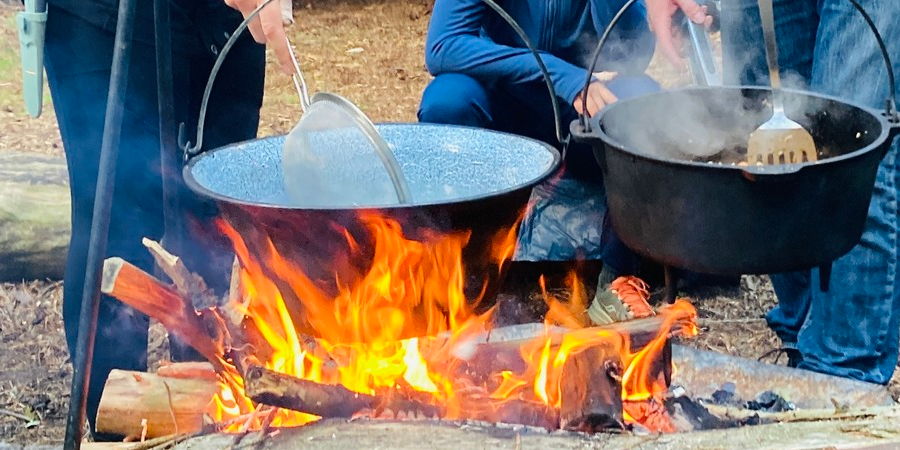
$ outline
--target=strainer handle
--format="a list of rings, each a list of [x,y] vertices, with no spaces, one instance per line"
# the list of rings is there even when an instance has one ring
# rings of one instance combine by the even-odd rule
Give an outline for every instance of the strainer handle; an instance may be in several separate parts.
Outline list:
[[[258,15],[260,11],[274,0],[266,0],[244,19],[236,29],[229,37],[219,54],[210,73],[204,92],[199,113],[195,144],[187,141],[184,122],[180,124],[178,134],[178,144],[184,153],[184,161],[188,160],[199,153],[203,143],[203,133],[209,98],[217,75],[224,61],[225,57],[234,45],[242,32],[246,29],[250,21]],[[291,51],[292,61],[297,72],[293,78],[301,100],[301,107],[305,109],[309,104],[305,81],[300,73],[298,65],[289,41],[287,46]]]
[[[305,114],[310,104],[310,98],[309,98],[307,85],[303,76],[290,40],[286,38],[289,53],[295,72],[292,76],[292,80],[297,90],[301,105],[301,109]]]

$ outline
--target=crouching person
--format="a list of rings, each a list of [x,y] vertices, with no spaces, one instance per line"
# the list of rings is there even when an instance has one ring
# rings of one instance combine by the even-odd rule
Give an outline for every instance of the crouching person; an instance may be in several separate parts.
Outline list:
[[[516,134],[543,141],[562,149],[563,145],[557,139],[551,99],[538,62],[514,29],[483,0],[436,0],[427,36],[425,59],[428,70],[434,77],[423,93],[417,119],[421,122],[472,126]],[[498,2],[515,20],[538,49],[552,80],[560,110],[563,139],[568,133],[569,124],[581,114],[594,115],[608,103],[660,90],[658,83],[644,73],[655,50],[655,39],[648,26],[644,6],[640,1],[630,7],[611,31],[587,91],[586,111],[582,110],[582,93],[586,84],[591,56],[600,37],[625,0],[519,0]],[[566,150],[563,174],[534,189],[530,212],[522,223],[515,260],[534,261],[588,259],[600,259],[604,262],[598,288],[598,298],[608,291],[608,285],[619,276],[638,275],[639,259],[616,238],[606,218],[605,196],[600,170],[589,146],[572,142]]]

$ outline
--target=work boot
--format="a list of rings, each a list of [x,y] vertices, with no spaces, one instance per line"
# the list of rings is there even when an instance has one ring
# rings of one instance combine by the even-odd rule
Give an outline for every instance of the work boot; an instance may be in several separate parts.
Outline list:
[[[604,325],[655,315],[648,302],[649,292],[647,284],[638,278],[631,276],[617,277],[609,281],[613,276],[604,269],[599,276],[597,291],[587,313],[593,325]]]

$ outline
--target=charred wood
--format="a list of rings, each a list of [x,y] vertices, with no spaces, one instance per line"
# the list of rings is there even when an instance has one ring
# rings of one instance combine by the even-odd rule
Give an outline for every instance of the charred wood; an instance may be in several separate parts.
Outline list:
[[[560,374],[560,427],[572,431],[595,432],[603,429],[622,428],[623,420],[623,408],[621,396],[622,388],[621,383],[622,369],[618,355],[610,355],[608,349],[602,346],[594,346],[585,349],[568,357]]]

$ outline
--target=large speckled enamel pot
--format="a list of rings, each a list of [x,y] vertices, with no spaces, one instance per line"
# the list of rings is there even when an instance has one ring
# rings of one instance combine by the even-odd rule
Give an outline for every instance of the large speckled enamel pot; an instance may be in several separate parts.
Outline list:
[[[394,152],[408,182],[412,195],[412,204],[403,206],[343,208],[306,208],[294,206],[284,191],[281,161],[284,136],[254,140],[209,151],[191,160],[184,168],[185,182],[192,191],[216,202],[224,219],[242,235],[252,255],[263,256],[268,254],[266,237],[270,238],[280,254],[301,268],[327,292],[335,292],[335,269],[342,283],[349,283],[370,263],[372,236],[359,221],[360,212],[374,212],[399,222],[407,239],[420,239],[436,232],[472,232],[463,253],[466,275],[466,294],[471,301],[483,291],[487,300],[492,298],[502,278],[501,269],[489,258],[490,244],[497,235],[514,226],[526,207],[532,187],[556,171],[560,163],[560,154],[549,145],[523,137],[474,128],[423,124],[384,124],[376,126]],[[388,176],[375,158],[347,159],[346,152],[337,152],[335,163],[327,165],[332,175],[349,183],[376,183]],[[351,234],[363,252],[355,256],[343,229]],[[279,279],[274,268],[269,267],[269,277]],[[353,266],[358,270],[341,270]]]

